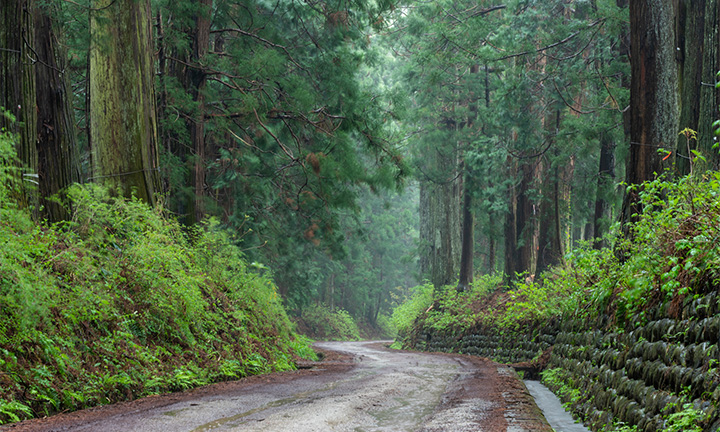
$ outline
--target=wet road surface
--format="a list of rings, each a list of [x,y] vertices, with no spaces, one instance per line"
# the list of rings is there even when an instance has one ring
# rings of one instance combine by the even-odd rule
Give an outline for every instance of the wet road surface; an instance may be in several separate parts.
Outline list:
[[[244,384],[212,386],[188,395],[170,395],[147,399],[113,408],[104,407],[85,414],[70,414],[37,422],[24,422],[7,430],[12,431],[141,432],[266,431],[278,432],[343,431],[361,432],[380,431],[458,432],[469,431],[500,432],[551,431],[531,397],[511,370],[501,365],[476,357],[448,354],[432,354],[390,350],[377,342],[327,342],[316,344],[321,349],[346,353],[347,365],[330,364],[298,373],[272,374],[266,378],[255,377]]]

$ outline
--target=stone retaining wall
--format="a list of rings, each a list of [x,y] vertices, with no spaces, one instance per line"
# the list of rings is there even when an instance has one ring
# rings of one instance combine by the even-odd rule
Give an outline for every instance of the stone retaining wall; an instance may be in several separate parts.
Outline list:
[[[565,402],[571,402],[574,413],[583,419],[594,431],[609,430],[613,420],[637,426],[639,431],[652,432],[663,430],[667,425],[660,414],[678,411],[683,403],[692,403],[694,407],[707,413],[709,418],[705,430],[715,432],[720,429],[720,388],[717,384],[720,380],[720,317],[716,292],[699,298],[686,301],[679,318],[670,319],[666,307],[653,311],[649,320],[642,326],[627,326],[624,331],[605,331],[600,329],[609,327],[578,321],[566,321],[548,325],[539,330],[512,332],[505,332],[491,328],[476,329],[459,335],[443,334],[427,330],[420,334],[415,348],[434,351],[459,352],[486,357],[505,363],[517,363],[531,360],[552,346],[549,368],[561,368],[565,378],[564,387],[576,389],[574,397],[566,397]]]

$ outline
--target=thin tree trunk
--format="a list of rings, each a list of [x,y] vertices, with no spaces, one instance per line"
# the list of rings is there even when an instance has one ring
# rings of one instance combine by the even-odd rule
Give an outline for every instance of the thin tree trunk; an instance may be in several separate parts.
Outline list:
[[[518,231],[517,216],[518,198],[517,185],[511,184],[508,188],[508,193],[507,200],[508,206],[504,226],[505,255],[504,258],[504,272],[507,284],[512,280],[521,267],[519,263],[518,250]],[[508,174],[508,178],[515,178],[518,173],[517,164],[510,155],[507,159]]]
[[[560,189],[561,175],[558,166],[552,166],[551,161],[545,161],[546,167],[540,167],[539,171],[544,173],[540,179],[545,195],[540,204],[539,237],[536,265],[536,274],[541,274],[549,268],[560,263],[562,259],[562,252],[561,203],[561,194]],[[560,110],[544,117],[547,139],[554,141],[554,135],[560,126]],[[557,150],[553,150],[553,159],[557,159]]]
[[[594,240],[593,245],[594,249],[600,249],[606,246],[606,242],[603,238],[605,234],[609,231],[612,216],[611,211],[612,207],[609,198],[611,195],[615,180],[615,162],[614,158],[615,144],[612,140],[607,132],[601,132],[600,141],[601,145],[597,189],[596,194],[594,216]]]
[[[461,250],[460,257],[459,278],[457,289],[460,292],[464,291],[470,287],[473,281],[474,262],[474,244],[475,240],[474,231],[474,223],[475,219],[472,210],[472,177],[465,161],[464,153],[460,169],[464,176],[461,188],[463,203],[461,213],[462,226],[461,237]],[[472,129],[476,119],[478,108],[476,98],[471,91],[469,98],[468,106],[469,112],[465,128]],[[471,77],[479,72],[479,65],[471,65],[470,71]],[[488,85],[486,81],[485,86],[485,101],[489,97],[488,93]],[[467,152],[466,148],[463,153]],[[470,144],[466,143],[466,147]]]
[[[459,280],[457,290],[461,292],[466,290],[472,285],[473,279],[474,237],[474,218],[472,212],[472,192],[468,185],[468,181],[466,178],[463,187],[464,192],[462,212],[462,222],[461,255],[459,273]]]
[[[192,63],[196,66],[187,68],[188,80],[191,87],[189,90],[194,97],[196,104],[196,110],[190,124],[190,133],[194,151],[194,161],[192,185],[194,190],[193,205],[193,222],[197,223],[202,220],[206,212],[205,205],[206,194],[205,190],[206,164],[205,109],[205,90],[207,82],[207,74],[202,68],[203,61],[209,50],[210,38],[211,17],[213,0],[197,0],[199,9],[195,21],[196,25],[194,30],[193,41]]]
[[[517,195],[516,216],[515,220],[516,226],[516,236],[517,260],[515,268],[515,273],[533,273],[532,265],[533,263],[533,248],[534,218],[533,204],[530,198],[530,192],[534,175],[534,170],[533,166],[527,163],[523,163],[520,167],[520,173],[522,177]]]

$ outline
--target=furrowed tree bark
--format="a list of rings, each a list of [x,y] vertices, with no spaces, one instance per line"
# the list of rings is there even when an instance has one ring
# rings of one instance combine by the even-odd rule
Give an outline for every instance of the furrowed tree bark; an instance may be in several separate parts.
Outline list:
[[[125,196],[133,195],[150,204],[155,204],[155,195],[159,190],[156,111],[155,106],[153,48],[151,26],[150,0],[96,0],[93,4],[90,23],[91,41],[89,66],[90,134],[93,180],[109,185]]]
[[[198,12],[195,18],[196,25],[191,36],[193,41],[191,63],[197,66],[186,68],[188,89],[192,95],[196,104],[193,118],[190,121],[189,127],[194,151],[194,161],[192,173],[192,182],[194,193],[192,204],[192,218],[190,223],[196,223],[202,220],[206,212],[205,206],[206,192],[205,194],[206,160],[205,118],[205,90],[207,82],[207,74],[202,68],[203,61],[209,49],[212,6],[214,0],[196,0]]]
[[[663,171],[663,155],[658,153],[658,148],[674,152],[677,141],[678,125],[678,108],[677,87],[678,77],[675,53],[674,17],[673,2],[669,0],[634,0],[629,3],[630,13],[631,61],[631,90],[630,113],[631,122],[630,131],[630,151],[627,169],[627,184],[638,185],[652,179]],[[636,220],[636,215],[641,212],[638,190],[633,190],[626,195],[623,205],[622,220],[625,224]]]
[[[718,102],[718,93],[714,87],[715,75],[720,67],[718,45],[720,41],[718,33],[718,26],[720,22],[720,2],[716,0],[680,0],[677,15],[677,45],[678,49],[680,102],[679,129],[689,128],[697,132],[697,141],[691,141],[689,150],[685,136],[678,136],[677,149],[678,157],[676,162],[680,175],[689,174],[692,155],[690,150],[698,150],[707,160],[707,164],[697,159],[697,169],[718,169],[720,165],[720,155],[712,147],[714,143],[711,125],[715,119]]]
[[[62,200],[61,192],[71,184],[79,181],[79,155],[72,117],[72,108],[70,104],[70,87],[66,70],[66,54],[58,40],[55,24],[49,14],[48,10],[38,8],[34,9],[35,51],[38,61],[35,66],[37,111],[37,141],[39,193],[42,207],[42,215],[52,222],[69,219],[69,203],[50,198],[56,196]]]
[[[0,127],[17,134],[18,138],[16,145],[17,155],[22,168],[24,186],[32,183],[37,172],[36,131],[37,117],[35,101],[36,95],[35,68],[36,57],[33,51],[34,41],[33,0],[3,0],[0,4],[0,71],[0,106],[11,113],[16,118],[13,123],[0,114]],[[24,188],[23,195],[16,198],[22,206],[35,208],[37,203],[37,195]]]

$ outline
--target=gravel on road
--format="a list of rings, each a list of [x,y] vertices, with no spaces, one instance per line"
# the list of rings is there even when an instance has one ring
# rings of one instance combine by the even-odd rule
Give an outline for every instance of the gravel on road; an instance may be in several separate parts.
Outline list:
[[[552,431],[524,385],[512,369],[484,358],[455,354],[433,354],[388,349],[385,342],[322,342],[315,346],[324,353],[324,360],[299,371],[277,373],[207,386],[187,392],[148,397],[134,401],[22,422],[0,428],[0,432],[132,432],[268,431],[273,432],[369,432],[373,431],[456,432],[472,431],[497,432]]]

